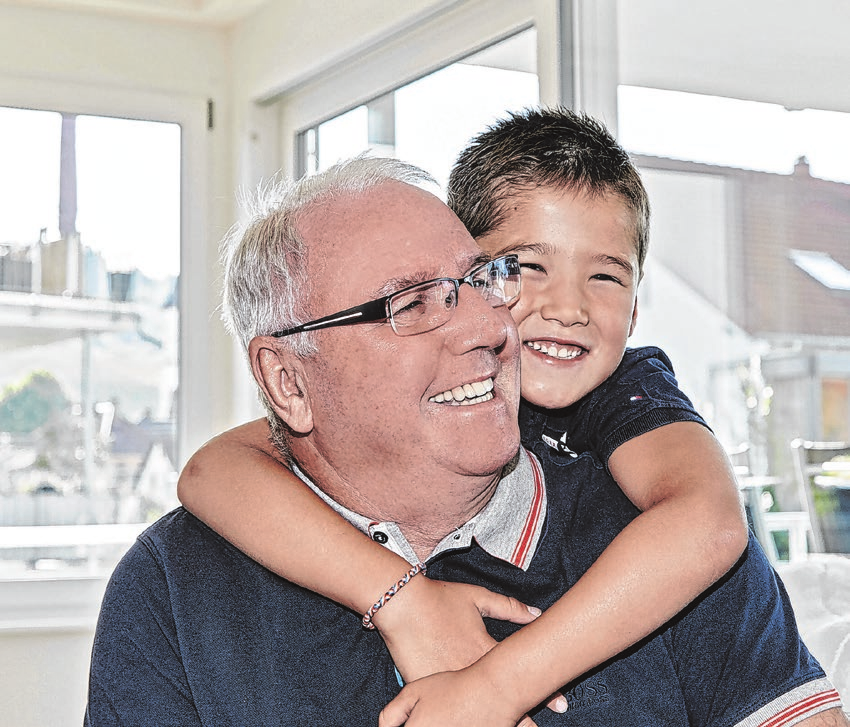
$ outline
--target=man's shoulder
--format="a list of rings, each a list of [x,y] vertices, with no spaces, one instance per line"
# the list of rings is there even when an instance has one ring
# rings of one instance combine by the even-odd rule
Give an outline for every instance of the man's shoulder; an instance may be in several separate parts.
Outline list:
[[[185,542],[186,538],[193,540],[222,539],[217,534],[186,509],[180,506],[162,516],[139,534],[138,541],[148,546],[159,547]]]
[[[166,572],[185,572],[190,574],[208,563],[216,563],[215,567],[222,567],[229,562],[253,561],[183,507],[179,507],[167,513],[140,533],[136,541],[128,550],[115,572],[146,568],[145,563],[154,562],[157,569]]]

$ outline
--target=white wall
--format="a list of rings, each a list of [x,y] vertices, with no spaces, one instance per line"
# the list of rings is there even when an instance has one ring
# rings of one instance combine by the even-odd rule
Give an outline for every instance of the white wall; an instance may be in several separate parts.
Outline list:
[[[618,44],[620,82],[624,84],[694,92],[776,103],[792,108],[813,108],[850,111],[850,96],[847,92],[847,72],[850,67],[850,46],[845,39],[850,23],[850,3],[833,0],[746,0],[716,0],[683,4],[674,0],[617,0],[620,28]]]
[[[104,575],[86,577],[33,579],[4,581],[0,583],[0,712],[4,726],[13,727],[78,727],[82,722],[85,707],[89,660],[95,623],[106,580]]]

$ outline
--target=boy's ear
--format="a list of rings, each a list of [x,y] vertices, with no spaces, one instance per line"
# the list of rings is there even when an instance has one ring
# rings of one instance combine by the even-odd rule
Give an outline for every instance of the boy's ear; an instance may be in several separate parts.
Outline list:
[[[638,315],[638,300],[636,294],[631,319],[628,336],[631,336],[636,326],[637,319]]]
[[[255,378],[273,409],[293,432],[304,434],[309,433],[313,427],[312,413],[302,361],[295,354],[280,348],[280,344],[273,337],[259,336],[250,341],[248,351],[251,368]]]

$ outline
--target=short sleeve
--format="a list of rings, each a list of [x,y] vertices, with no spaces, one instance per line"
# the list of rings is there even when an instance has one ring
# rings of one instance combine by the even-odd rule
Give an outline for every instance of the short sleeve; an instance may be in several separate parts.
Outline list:
[[[190,727],[201,724],[192,696],[180,654],[176,628],[170,605],[167,599],[168,585],[154,555],[145,543],[137,541],[118,565],[107,587],[95,635],[90,673],[88,701],[84,723],[86,727],[106,727],[110,725],[149,725]]]
[[[541,439],[553,449],[570,457],[590,451],[603,462],[607,462],[614,450],[627,441],[664,425],[676,422],[691,421],[707,426],[687,396],[679,389],[672,364],[664,352],[654,346],[627,350],[619,366],[607,380],[575,404],[560,410],[548,410],[525,404],[521,413],[524,436],[535,441]],[[526,441],[527,447],[534,443]]]
[[[691,724],[696,727],[714,725],[784,725],[840,705],[840,699],[818,663],[802,643],[787,593],[752,535],[748,549],[734,568],[681,614],[667,634]]]

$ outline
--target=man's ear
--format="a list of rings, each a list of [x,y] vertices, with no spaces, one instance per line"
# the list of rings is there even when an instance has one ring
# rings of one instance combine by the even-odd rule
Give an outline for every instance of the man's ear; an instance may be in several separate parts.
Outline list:
[[[302,362],[294,353],[280,348],[280,344],[272,337],[259,336],[250,341],[248,351],[251,368],[255,378],[274,410],[293,432],[304,434],[309,433],[313,427],[312,412]]]

